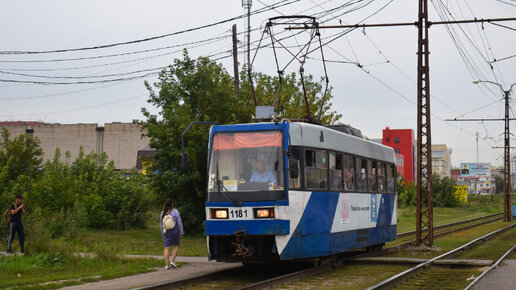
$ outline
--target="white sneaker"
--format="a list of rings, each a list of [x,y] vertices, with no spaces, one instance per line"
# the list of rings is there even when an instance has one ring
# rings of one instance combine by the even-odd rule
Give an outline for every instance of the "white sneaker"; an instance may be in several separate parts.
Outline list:
[[[172,267],[172,265],[169,265],[165,266],[165,269],[171,269]]]
[[[177,268],[177,265],[173,262],[171,262],[170,265],[171,266],[175,268]]]

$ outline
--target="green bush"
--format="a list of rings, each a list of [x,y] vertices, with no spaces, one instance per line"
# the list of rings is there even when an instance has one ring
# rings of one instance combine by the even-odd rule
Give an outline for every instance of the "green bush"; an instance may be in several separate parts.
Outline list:
[[[432,179],[433,204],[433,205],[437,207],[458,207],[460,204],[460,202],[455,194],[455,181],[448,177],[442,177],[436,174],[432,174]]]
[[[432,174],[432,181],[433,207],[458,207],[461,203],[454,194],[455,190],[455,182],[453,179],[446,177],[442,177],[436,174]],[[398,200],[399,208],[403,208],[416,205],[417,191],[416,185],[410,181],[406,181],[402,176],[398,180]]]
[[[404,179],[404,177],[400,177],[397,181],[398,185],[398,207],[401,208],[412,206],[416,205],[416,194],[417,194],[416,190],[417,190],[415,185],[411,182]]]
[[[56,150],[54,159],[46,164],[40,178],[33,183],[27,199],[30,205],[37,204],[46,220],[52,237],[58,237],[68,235],[78,228],[113,229],[124,229],[134,227],[144,227],[146,222],[145,215],[154,199],[152,193],[149,188],[145,186],[145,178],[134,171],[120,173],[116,171],[113,162],[108,162],[108,158],[105,153],[98,155],[94,153],[85,154],[81,148],[78,158],[69,164],[69,153],[66,154],[66,160],[62,162],[60,151]]]

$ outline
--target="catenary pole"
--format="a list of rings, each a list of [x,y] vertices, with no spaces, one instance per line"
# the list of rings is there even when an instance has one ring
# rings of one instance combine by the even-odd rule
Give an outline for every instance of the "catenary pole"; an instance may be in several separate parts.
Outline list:
[[[418,29],[418,113],[417,128],[418,132],[417,147],[417,170],[418,174],[417,181],[417,197],[416,202],[417,206],[416,225],[416,245],[424,244],[429,247],[433,247],[433,208],[432,204],[433,200],[432,189],[432,171],[431,124],[430,101],[429,56],[428,23],[428,0],[419,0]]]

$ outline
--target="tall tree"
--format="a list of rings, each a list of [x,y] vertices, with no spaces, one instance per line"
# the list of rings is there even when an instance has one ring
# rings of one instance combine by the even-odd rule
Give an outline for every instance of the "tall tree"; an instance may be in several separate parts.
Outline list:
[[[171,196],[181,211],[186,231],[202,233],[207,180],[206,169],[208,133],[208,126],[199,125],[192,128],[185,136],[185,151],[188,155],[188,170],[181,170],[181,135],[192,121],[209,121],[224,124],[251,122],[254,114],[254,104],[248,80],[241,81],[241,97],[237,98],[234,92],[233,78],[222,66],[204,57],[192,60],[185,49],[182,59],[175,59],[174,63],[160,73],[158,82],[151,85],[146,83],[149,94],[148,102],[158,109],[158,114],[152,114],[146,109],[141,110],[147,120],[139,121],[150,140],[150,147],[157,149],[153,166],[159,173],[154,175],[153,181],[161,201]],[[298,119],[304,118],[304,101],[302,91],[293,73],[284,79],[277,107],[279,116]],[[257,72],[253,77],[259,101],[261,105],[272,105],[274,98],[278,79]],[[306,84],[312,110],[318,110],[317,104],[322,97],[322,85],[307,77]],[[329,112],[331,94],[323,114],[323,123],[329,124],[338,120],[341,116],[333,112]]]
[[[206,181],[206,151],[208,139],[208,127],[200,125],[192,128],[185,137],[185,151],[189,157],[188,167],[187,171],[180,170],[181,158],[181,135],[192,121],[215,121],[221,123],[234,123],[240,120],[250,121],[250,117],[242,114],[241,107],[241,100],[237,99],[233,92],[233,80],[227,71],[220,65],[205,58],[201,57],[196,60],[191,59],[185,49],[183,59],[175,59],[173,64],[159,74],[159,81],[152,86],[146,83],[150,95],[148,101],[160,110],[156,116],[145,109],[141,109],[147,120],[141,123],[146,133],[150,138],[150,147],[157,149],[153,166],[159,173],[154,176],[154,183],[161,201],[171,196],[181,211],[186,231],[203,232],[202,221],[204,217],[204,208]]]
[[[258,105],[273,105],[279,87],[279,91],[275,111],[280,118],[297,119],[306,119],[307,113],[301,81],[295,73],[292,73],[282,77],[281,86],[278,76],[270,76],[263,73],[255,72],[252,75],[255,92]],[[323,105],[324,91],[324,86],[322,78],[319,82],[314,81],[313,76],[308,74],[304,80],[309,107],[312,118],[320,119],[318,115],[321,110],[320,122],[325,125],[334,124],[343,116],[334,111],[331,111],[332,88],[330,86],[326,93],[326,99]],[[246,108],[251,111],[248,112],[254,115],[254,107],[253,98],[251,87],[247,73],[244,70],[241,74],[242,97],[248,101]],[[323,106],[322,112],[320,107]]]
[[[3,127],[1,132],[0,149],[0,194],[9,188],[9,184],[20,178],[33,178],[41,171],[42,165],[42,159],[43,151],[40,146],[40,139],[23,134],[22,134],[12,139],[10,137],[10,133],[7,128]]]

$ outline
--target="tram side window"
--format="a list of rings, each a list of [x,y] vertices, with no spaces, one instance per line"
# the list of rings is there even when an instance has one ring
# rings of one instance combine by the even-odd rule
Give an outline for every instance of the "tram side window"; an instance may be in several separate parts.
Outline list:
[[[377,177],[377,163],[376,161],[368,160],[368,169],[369,187],[369,191],[372,192],[377,192],[378,189],[376,177]]]
[[[395,193],[395,167],[391,164],[387,164],[387,192],[390,193]]]
[[[358,191],[367,191],[367,160],[363,158],[357,158],[358,171],[357,174],[357,181]]]
[[[348,191],[351,191],[355,189],[355,156],[345,155],[343,156],[344,170],[344,189]]]
[[[378,162],[378,191],[382,193],[386,192],[386,168],[384,163],[380,162]]]
[[[343,178],[342,169],[343,168],[342,163],[343,161],[342,154],[333,152],[330,152],[329,158],[330,174],[330,189],[333,190],[342,190],[343,188],[343,183],[342,176]]]
[[[317,150],[311,150],[307,149],[305,152],[305,178],[306,188],[313,189],[327,189],[328,164],[327,151]]]

